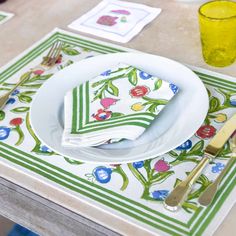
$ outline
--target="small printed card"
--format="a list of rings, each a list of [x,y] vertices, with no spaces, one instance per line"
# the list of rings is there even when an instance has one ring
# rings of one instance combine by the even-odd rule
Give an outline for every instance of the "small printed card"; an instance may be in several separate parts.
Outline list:
[[[2,11],[0,11],[0,24],[3,24],[4,23],[14,16],[14,14]]]
[[[160,14],[161,10],[160,8],[155,8],[140,4],[121,1],[108,0],[104,0],[94,8],[90,11],[78,19],[71,23],[68,27],[82,32],[88,33],[105,38],[119,42],[126,43],[142,30],[142,28]]]
[[[84,83],[68,92],[65,97],[65,124],[63,138],[63,146],[96,146],[101,144],[114,142],[125,139],[135,140],[146,130],[158,114],[167,104],[170,100],[178,91],[178,87],[127,64],[120,63],[116,66],[102,73],[91,80]]]

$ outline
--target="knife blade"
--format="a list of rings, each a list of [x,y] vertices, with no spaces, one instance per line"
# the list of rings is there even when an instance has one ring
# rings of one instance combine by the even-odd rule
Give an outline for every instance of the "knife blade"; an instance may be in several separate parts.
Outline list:
[[[228,162],[224,168],[220,173],[216,179],[210,184],[200,196],[198,200],[198,201],[201,205],[206,206],[210,204],[213,200],[223,179],[225,175],[229,170],[236,160],[236,133],[234,136],[234,133],[230,139],[230,146],[231,152],[232,150],[231,156]]]
[[[173,190],[165,200],[164,203],[165,208],[171,211],[177,211],[181,206],[190,191],[192,186],[208,163],[217,156],[224,145],[236,129],[236,114],[234,114],[224,125],[217,133],[209,143],[204,150],[203,158],[202,159],[198,164],[190,173],[185,180],[179,183]]]

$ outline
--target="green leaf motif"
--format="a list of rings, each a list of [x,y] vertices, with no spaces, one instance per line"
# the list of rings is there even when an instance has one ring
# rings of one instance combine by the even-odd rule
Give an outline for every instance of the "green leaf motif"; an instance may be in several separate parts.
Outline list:
[[[208,97],[210,98],[211,97],[211,93],[209,89],[207,89]]]
[[[49,74],[45,75],[36,75],[30,79],[25,82],[26,84],[31,83],[37,81],[44,81],[50,78],[53,74]]]
[[[1,85],[6,86],[7,86],[11,87],[15,85],[15,83],[9,83],[5,82]]]
[[[113,112],[111,116],[111,118],[123,116],[125,115],[122,113],[117,112]]]
[[[35,94],[37,92],[35,91],[28,91],[24,92],[20,93],[20,94],[26,96],[24,95],[28,96],[31,96]]]
[[[18,107],[11,110],[11,111],[15,113],[23,113],[29,111],[30,108],[28,107]]]
[[[32,98],[28,96],[20,94],[18,97],[20,102],[26,103],[30,103],[32,100]]]
[[[137,76],[136,69],[131,70],[128,74],[128,79],[131,84],[135,86],[137,85],[138,80]]]
[[[64,156],[65,161],[66,161],[71,164],[74,165],[79,165],[84,163],[76,160],[75,160],[65,157]]]
[[[32,73],[32,71],[28,72],[27,72],[23,74],[20,78],[20,80],[24,80],[25,81],[29,79]]]
[[[1,89],[0,87],[0,91],[9,91],[10,89],[11,88],[6,88],[2,87]]]
[[[111,95],[118,96],[119,94],[119,89],[111,82],[113,81],[109,81],[107,85],[108,87],[107,86],[107,90]]]
[[[155,82],[154,87],[154,91],[159,89],[162,85],[162,80],[161,79],[157,79]]]
[[[207,176],[203,174],[202,173],[196,182],[200,184],[205,187],[207,187],[211,182],[207,177]]]
[[[4,120],[5,116],[5,112],[1,110],[0,111],[0,121]]]
[[[28,88],[33,89],[31,88],[35,89],[34,88],[36,89],[41,87],[43,85],[41,84],[25,84],[20,86],[24,88]]]
[[[195,144],[190,150],[188,153],[188,155],[201,155],[201,151],[202,151],[204,146],[204,142],[205,141],[201,140]]]
[[[178,157],[178,154],[176,152],[172,151],[168,152],[169,155],[173,157]]]
[[[62,49],[63,53],[67,55],[74,56],[78,55],[81,53],[79,51],[75,49],[71,46],[69,45],[65,45],[67,46],[63,46]]]
[[[219,109],[220,103],[219,99],[215,97],[211,97],[210,102],[210,106],[209,113],[211,113],[217,111],[218,107]]]
[[[147,110],[152,113],[155,113],[157,106],[157,104],[152,104]]]
[[[179,183],[183,182],[181,180],[177,178],[175,182],[174,187],[176,187]]]
[[[160,183],[167,179],[170,175],[174,174],[174,171],[169,171],[165,172],[159,172],[153,176],[152,175],[151,182],[152,184],[157,182]]]

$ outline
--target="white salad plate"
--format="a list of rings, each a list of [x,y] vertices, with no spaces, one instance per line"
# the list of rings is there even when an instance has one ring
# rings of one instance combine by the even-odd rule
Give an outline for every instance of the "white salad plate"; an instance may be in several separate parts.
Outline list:
[[[30,118],[32,127],[35,133],[42,142],[57,153],[70,158],[84,162],[95,163],[113,164],[133,162],[153,158],[162,155],[182,144],[193,135],[203,122],[207,114],[209,101],[207,92],[204,85],[197,75],[185,66],[175,61],[159,56],[141,53],[116,53],[98,56],[82,60],[67,67],[53,75],[38,91],[32,103],[30,111]],[[96,147],[80,148],[68,148],[61,145],[64,122],[64,97],[67,91],[92,78],[100,74],[104,71],[121,62],[129,64],[157,77],[177,85],[180,89],[177,95],[170,101],[140,138],[134,141],[125,140],[118,143],[109,144]]]

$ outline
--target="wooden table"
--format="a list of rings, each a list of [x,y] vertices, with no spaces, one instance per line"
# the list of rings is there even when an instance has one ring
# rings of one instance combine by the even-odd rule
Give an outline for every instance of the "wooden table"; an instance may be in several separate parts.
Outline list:
[[[143,3],[151,6],[163,8],[163,10],[159,17],[152,23],[146,27],[140,34],[124,46],[151,53],[171,58],[184,63],[201,67],[236,77],[236,68],[235,64],[225,68],[217,68],[208,66],[202,59],[197,17],[197,10],[200,3],[186,3],[178,1],[150,0],[137,0],[134,2]],[[69,0],[65,2],[64,0],[33,0],[29,1],[21,0],[9,0],[5,3],[0,5],[0,10],[11,12],[15,13],[15,17],[6,23],[0,26],[0,66],[2,66],[10,60],[19,54],[56,27],[59,27],[68,30],[67,26],[70,22],[86,12],[97,4],[100,0]],[[43,235],[79,235],[98,235],[118,235],[118,234],[92,221],[74,213],[27,190],[6,179],[0,178],[0,214],[37,232]],[[235,234],[233,228],[233,223],[236,217],[236,205],[216,232],[216,236],[225,235],[230,236]]]

